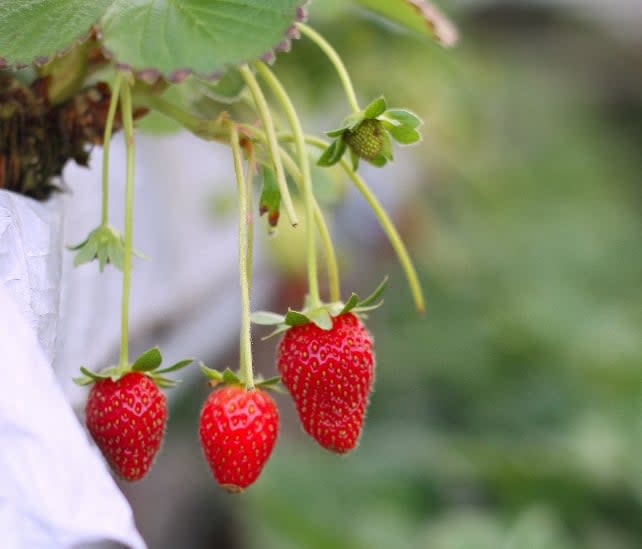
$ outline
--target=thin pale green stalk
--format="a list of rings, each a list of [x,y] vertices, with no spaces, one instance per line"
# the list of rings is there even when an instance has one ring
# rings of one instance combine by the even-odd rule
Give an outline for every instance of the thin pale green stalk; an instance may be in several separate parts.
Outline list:
[[[239,70],[248,87],[256,105],[257,110],[265,131],[267,139],[267,147],[273,163],[278,184],[283,204],[291,224],[296,227],[298,221],[290,193],[288,188],[284,170],[278,149],[278,144],[273,120],[266,100],[257,81],[252,72],[246,64],[238,69]]]
[[[235,125],[230,124],[230,144],[232,148],[235,173],[237,182],[239,205],[239,247],[238,251],[241,297],[241,324],[240,347],[240,376],[245,385],[246,389],[250,390],[254,388],[251,347],[250,304],[250,292],[248,270],[252,260],[248,253],[249,249],[248,218],[248,188],[242,164],[242,152],[240,147],[238,130]]]
[[[333,65],[342,83],[348,101],[353,113],[358,113],[361,111],[351,79],[345,66],[339,55],[333,47],[316,31],[304,23],[297,23],[297,28],[317,45],[326,55]]]
[[[112,88],[112,93],[106,121],[103,139],[102,185],[101,225],[108,225],[109,201],[109,167],[110,147],[113,128],[113,124],[117,107],[119,100],[120,89],[122,76],[121,73],[117,73]]]
[[[247,198],[248,221],[247,219],[248,229],[247,264],[248,284],[251,290],[252,284],[252,276],[253,266],[252,262],[254,242],[254,223],[253,188],[252,184],[256,168],[256,162],[255,157],[254,144],[251,144],[247,155],[246,180],[248,189]]]
[[[314,199],[314,217],[321,241],[327,267],[329,290],[331,301],[337,301],[341,300],[340,278],[338,264],[334,247],[323,213],[316,199]],[[283,148],[279,147],[281,156],[287,171],[293,178],[299,189],[303,190],[303,180],[301,171],[295,162]],[[242,125],[243,130],[252,135],[259,142],[266,143],[267,138],[264,132],[259,129],[252,126]],[[294,136],[291,133],[283,135],[283,141],[293,141]]]
[[[327,266],[327,272],[329,289],[330,301],[335,302],[341,300],[340,278],[338,264],[334,247],[322,210],[316,200],[314,202],[314,215],[315,221],[324,252],[325,261]],[[301,172],[296,163],[282,147],[281,152],[285,167],[300,188],[303,188],[303,180]]]
[[[319,289],[315,234],[313,223],[314,199],[309,161],[305,143],[303,130],[295,109],[286,91],[279,81],[263,62],[257,62],[254,66],[272,91],[285,112],[289,124],[293,132],[298,162],[302,175],[304,200],[306,216],[306,248],[308,283],[308,288],[311,307],[316,309],[321,303]]]
[[[121,308],[121,338],[119,367],[124,368],[129,365],[128,355],[128,335],[129,303],[131,280],[132,258],[133,222],[134,163],[135,155],[132,105],[130,87],[129,82],[125,81],[122,86],[121,99],[121,110],[126,142],[126,182],[125,205],[125,238],[123,269],[122,303]]]

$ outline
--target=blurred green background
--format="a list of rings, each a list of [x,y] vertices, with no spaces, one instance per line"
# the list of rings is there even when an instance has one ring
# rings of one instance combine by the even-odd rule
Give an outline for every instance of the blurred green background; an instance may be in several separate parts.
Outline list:
[[[641,237],[642,38],[624,37],[560,3],[468,2],[449,12],[460,26],[462,41],[454,50],[446,50],[358,15],[344,2],[313,2],[311,22],[340,50],[364,102],[383,92],[392,105],[409,107],[425,118],[424,143],[414,149],[397,150],[397,163],[418,185],[398,203],[396,217],[413,249],[427,296],[428,310],[424,318],[416,317],[402,274],[381,234],[373,234],[370,243],[351,241],[357,260],[346,264],[346,286],[366,293],[386,271],[393,277],[383,306],[368,323],[376,338],[377,380],[361,445],[348,457],[331,456],[302,434],[288,398],[279,395],[283,434],[259,482],[241,498],[226,497],[210,480],[193,433],[205,387],[175,408],[171,428],[185,433],[174,466],[161,457],[149,485],[127,491],[151,547],[202,547],[266,549],[635,549],[642,544],[642,262]],[[304,39],[274,67],[318,130],[334,128],[345,110],[339,84],[326,59]],[[273,365],[274,341],[257,344],[257,361],[268,375]],[[169,482],[173,492],[171,513],[157,509]],[[389,185],[400,184],[393,170]],[[173,480],[163,480],[173,466]]]

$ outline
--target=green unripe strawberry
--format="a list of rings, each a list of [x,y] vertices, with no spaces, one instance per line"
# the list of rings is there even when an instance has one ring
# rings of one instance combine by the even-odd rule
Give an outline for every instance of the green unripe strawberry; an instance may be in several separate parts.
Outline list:
[[[359,157],[365,160],[372,160],[384,151],[385,141],[384,128],[382,123],[377,119],[365,119],[353,130],[347,130],[344,135],[344,140],[353,152]]]

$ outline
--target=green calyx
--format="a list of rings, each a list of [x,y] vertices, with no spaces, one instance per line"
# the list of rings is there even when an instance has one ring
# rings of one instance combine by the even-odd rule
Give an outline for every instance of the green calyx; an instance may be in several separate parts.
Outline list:
[[[226,385],[246,387],[246,385],[241,379],[238,373],[234,372],[230,368],[226,368],[223,372],[206,367],[203,363],[200,363],[200,368],[202,372],[209,381],[210,386]],[[254,381],[254,388],[267,389],[273,390],[279,392],[283,391],[282,387],[280,384],[281,378],[278,376],[264,379],[259,376]]]
[[[267,339],[284,332],[292,327],[312,323],[324,330],[331,330],[333,326],[333,318],[350,312],[365,318],[367,313],[380,307],[384,303],[381,298],[388,281],[387,276],[372,293],[373,294],[362,300],[354,292],[345,303],[341,301],[326,303],[313,307],[306,303],[303,310],[299,311],[291,309],[284,315],[266,311],[259,311],[252,313],[251,319],[254,324],[268,326],[275,326],[275,330],[263,339]]]
[[[187,366],[193,362],[193,359],[185,359],[177,362],[170,366],[164,368],[160,368],[162,361],[162,356],[158,347],[153,347],[143,353],[131,364],[124,366],[112,366],[105,369],[98,373],[91,371],[84,367],[79,368],[83,375],[72,379],[77,384],[83,386],[100,381],[110,379],[115,382],[131,372],[138,372],[144,374],[155,382],[159,387],[168,388],[174,387],[179,381],[165,377],[165,374],[179,370]]]
[[[345,152],[349,149],[355,171],[358,169],[359,160],[362,159],[376,166],[381,167],[393,160],[392,145],[393,139],[400,144],[407,145],[415,143],[421,140],[421,135],[418,129],[422,122],[420,118],[410,111],[403,109],[388,109],[385,97],[379,97],[372,102],[362,111],[352,114],[345,118],[341,127],[325,133],[334,140],[325,150],[317,162],[319,166],[332,166],[341,160]]]
[[[118,269],[122,271],[124,262],[124,238],[117,230],[107,224],[103,224],[91,232],[84,241],[76,245],[67,247],[68,249],[77,252],[74,261],[74,265],[77,266],[98,259],[100,271],[104,270],[105,265],[109,263],[114,265]]]

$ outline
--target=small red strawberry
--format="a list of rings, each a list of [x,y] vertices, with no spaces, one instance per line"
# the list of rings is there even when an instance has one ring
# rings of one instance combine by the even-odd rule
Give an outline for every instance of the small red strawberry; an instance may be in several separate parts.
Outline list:
[[[374,358],[372,337],[359,318],[354,313],[344,313],[332,318],[332,329],[324,330],[312,322],[290,327],[285,333],[277,350],[277,365],[282,381],[294,399],[303,428],[323,447],[338,453],[348,452],[357,445],[374,379]]]
[[[130,372],[114,382],[110,378],[97,380],[92,387],[86,405],[86,422],[88,430],[105,457],[117,474],[125,480],[132,481],[141,479],[149,470],[162,442],[167,418],[166,398],[151,378],[140,372]]]
[[[266,392],[259,389],[248,390],[238,385],[230,385],[215,390],[210,394],[201,411],[199,432],[202,447],[207,461],[217,482],[230,492],[240,492],[256,480],[270,456],[277,438],[279,415],[276,405],[273,400]]]

